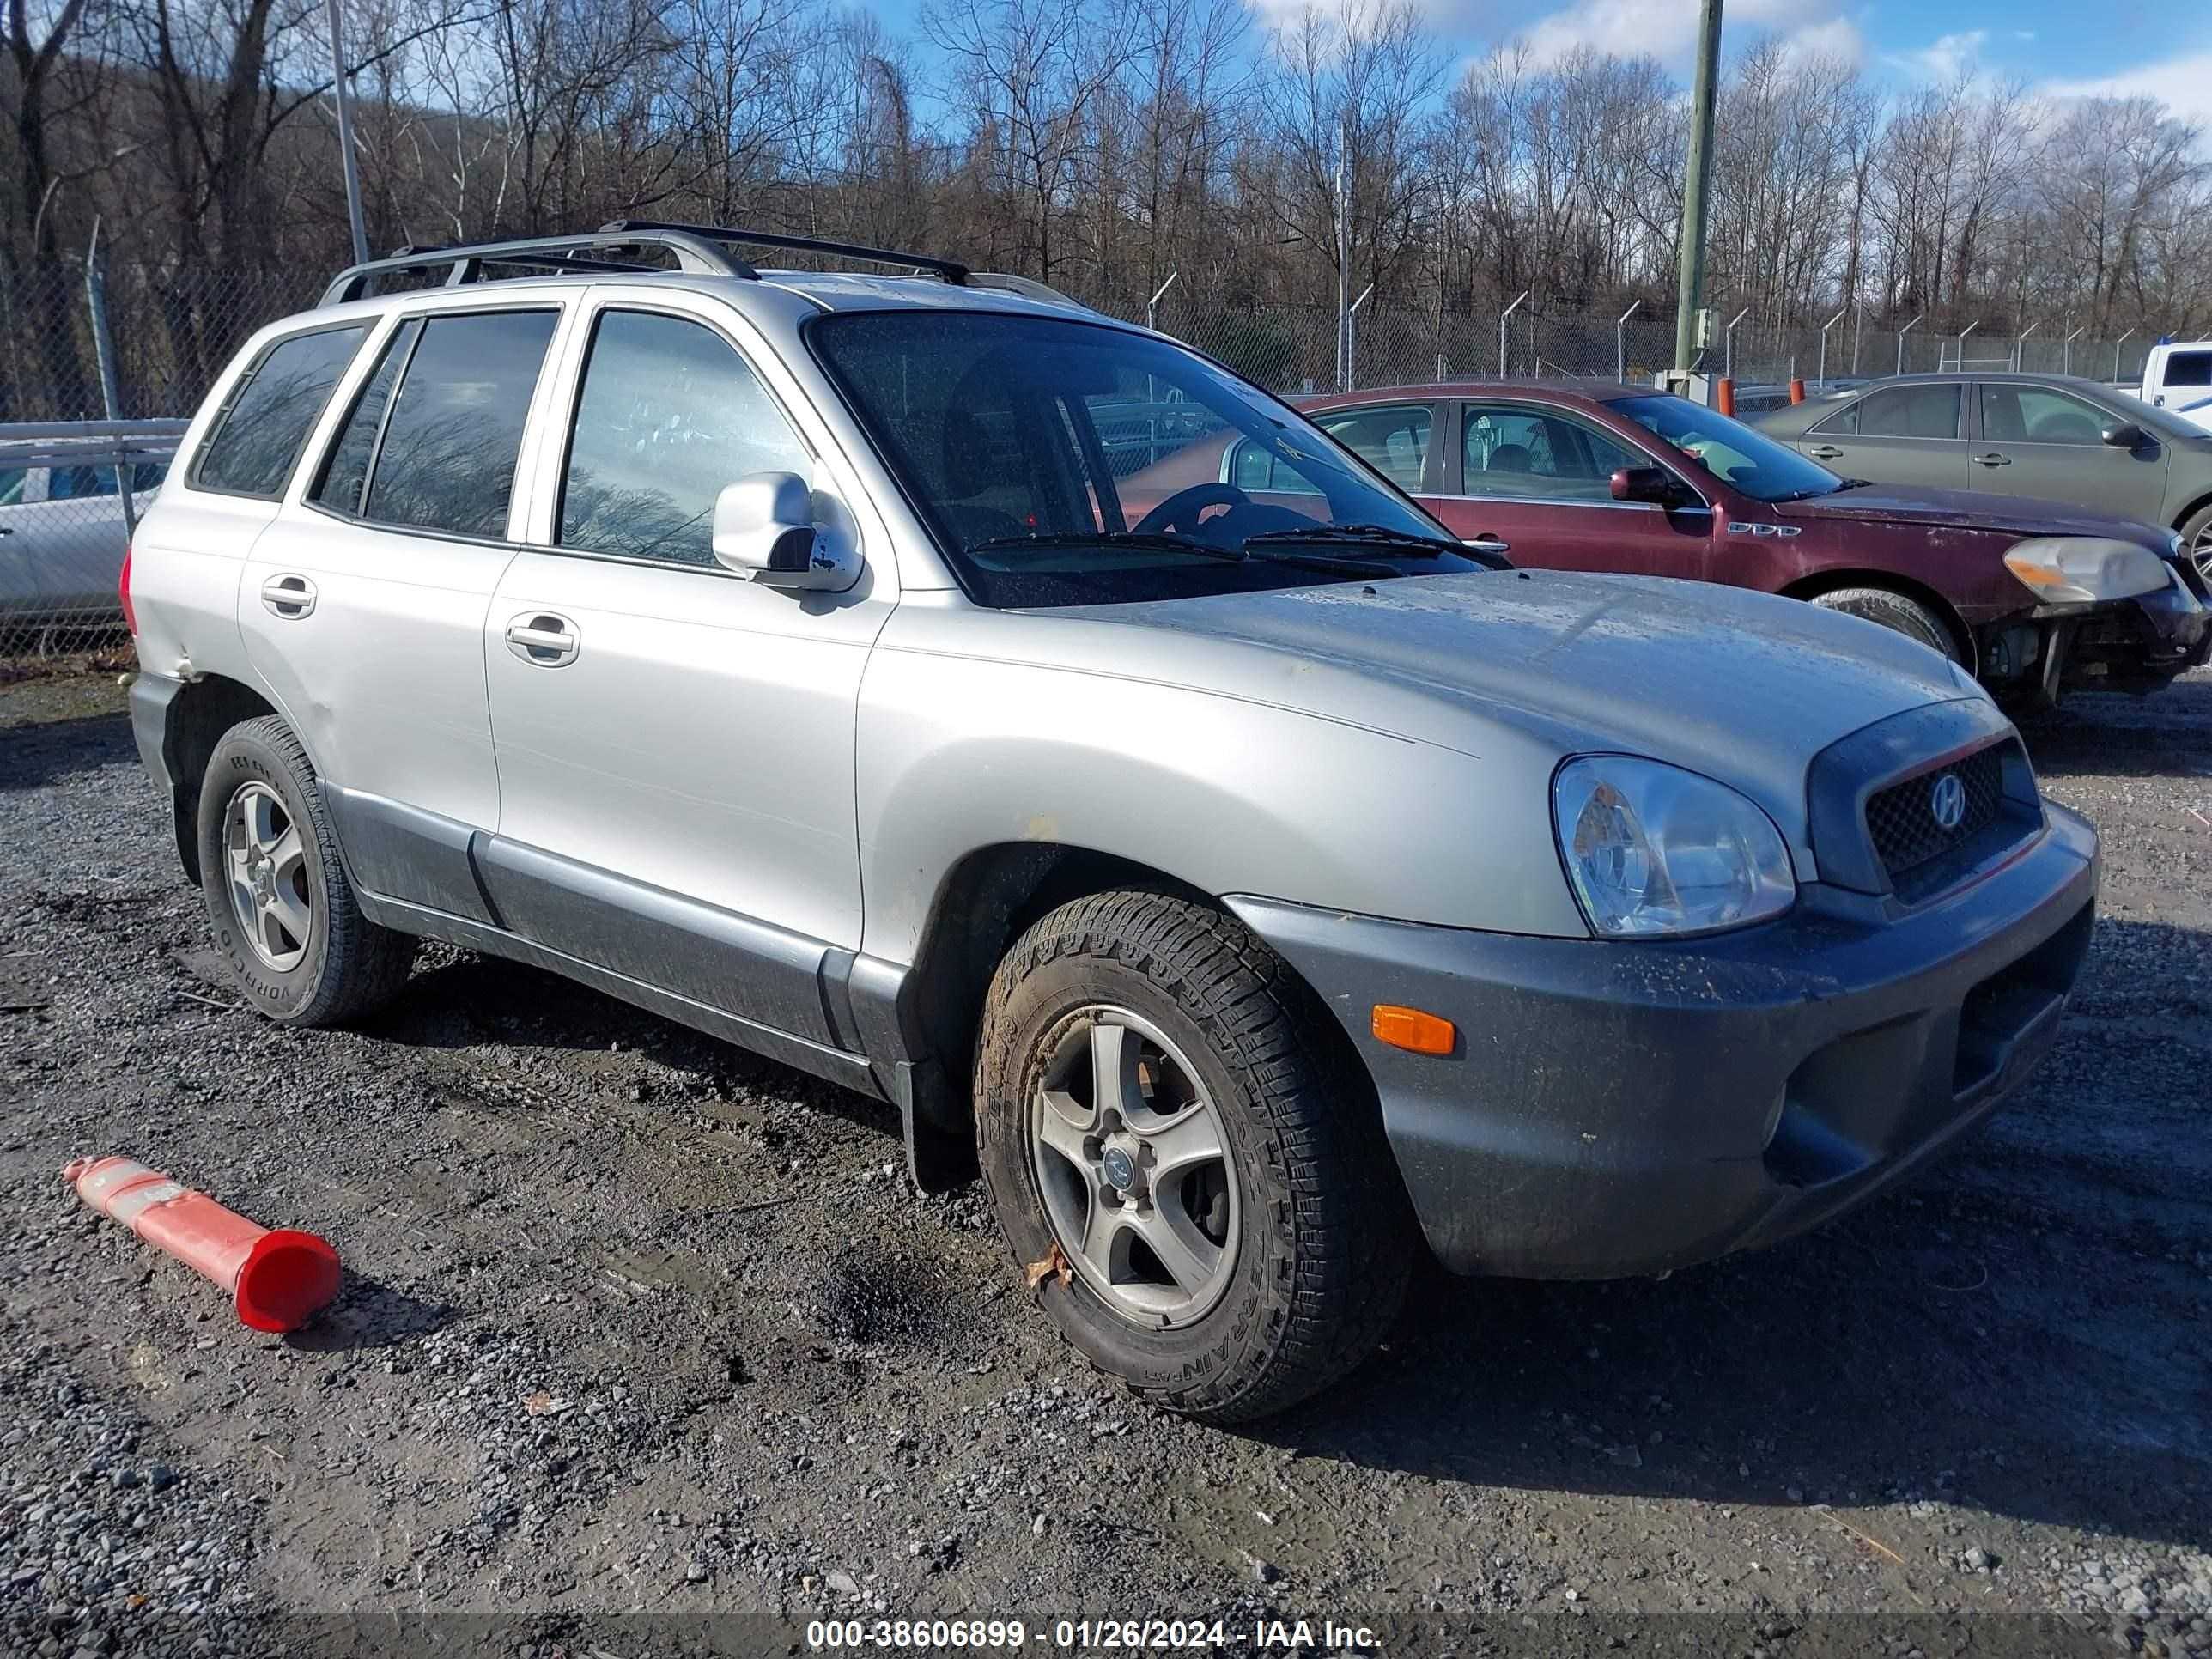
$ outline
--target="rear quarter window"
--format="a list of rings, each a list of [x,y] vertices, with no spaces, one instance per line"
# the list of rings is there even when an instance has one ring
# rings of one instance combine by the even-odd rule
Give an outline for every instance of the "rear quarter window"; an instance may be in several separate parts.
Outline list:
[[[368,331],[365,322],[289,336],[269,344],[234,384],[194,465],[191,481],[195,488],[271,500],[278,497],[334,387]]]

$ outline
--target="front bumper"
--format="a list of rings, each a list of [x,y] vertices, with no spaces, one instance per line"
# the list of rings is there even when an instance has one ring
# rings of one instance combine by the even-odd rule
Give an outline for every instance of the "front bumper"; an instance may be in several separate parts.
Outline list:
[[[1375,1079],[1389,1140],[1429,1244],[1454,1271],[1545,1278],[1604,1278],[1658,1273],[1795,1235],[1861,1201],[1990,1111],[2046,1054],[2087,951],[2098,874],[2095,831],[2065,808],[2046,804],[2048,828],[1997,871],[1899,920],[1870,923],[1809,885],[1790,915],[1759,928],[1674,944],[1540,939],[1430,927],[1240,896],[1231,906],[1315,986],[1345,1026]],[[1375,1003],[1410,1005],[1453,1019],[1460,1041],[1450,1056],[1420,1057],[1376,1042],[1369,1028]]]
[[[2212,610],[2208,610],[2178,564],[2168,586],[2152,593],[2094,607],[2054,608],[2049,615],[2065,610],[2075,618],[2053,635],[2063,641],[2062,678],[2067,686],[2142,691],[2159,689],[2179,675],[2203,665],[2212,655]]]

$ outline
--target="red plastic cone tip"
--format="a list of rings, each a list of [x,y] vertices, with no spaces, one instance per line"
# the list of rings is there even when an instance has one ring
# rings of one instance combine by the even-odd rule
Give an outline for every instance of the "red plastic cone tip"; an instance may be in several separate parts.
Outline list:
[[[343,1279],[339,1257],[330,1243],[313,1235],[293,1230],[271,1231],[255,1243],[240,1270],[235,1288],[235,1308],[240,1322],[250,1328],[275,1334],[295,1330],[336,1297]]]

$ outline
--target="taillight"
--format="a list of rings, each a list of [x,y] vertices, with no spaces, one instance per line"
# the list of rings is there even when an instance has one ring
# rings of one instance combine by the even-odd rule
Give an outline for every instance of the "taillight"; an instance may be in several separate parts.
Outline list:
[[[134,638],[138,632],[131,589],[131,549],[127,545],[118,579],[118,596],[126,628]]]

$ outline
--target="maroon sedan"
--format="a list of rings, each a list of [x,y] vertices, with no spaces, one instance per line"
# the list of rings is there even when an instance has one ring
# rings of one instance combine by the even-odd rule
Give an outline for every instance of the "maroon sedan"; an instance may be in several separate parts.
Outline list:
[[[1715,581],[1803,599],[1898,628],[1973,667],[1991,689],[2023,702],[2049,702],[2064,684],[2151,690],[2212,654],[2212,621],[2202,581],[2162,530],[2046,503],[1978,494],[1879,487],[1838,476],[1739,422],[1680,398],[1632,386],[1519,383],[1407,386],[1304,401],[1310,416],[1469,543],[1528,567],[1620,572]],[[1294,463],[1261,439],[1217,432],[1125,479],[1125,500],[1164,497],[1194,483],[1217,483],[1288,507],[1309,491]]]

